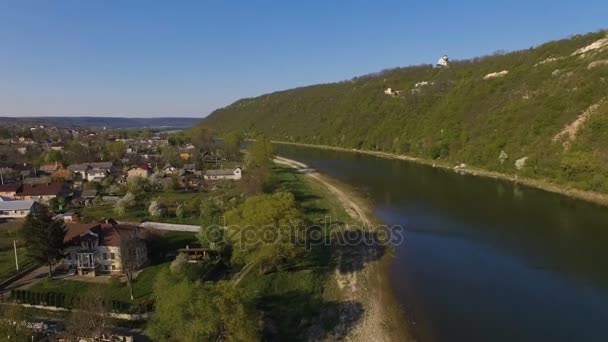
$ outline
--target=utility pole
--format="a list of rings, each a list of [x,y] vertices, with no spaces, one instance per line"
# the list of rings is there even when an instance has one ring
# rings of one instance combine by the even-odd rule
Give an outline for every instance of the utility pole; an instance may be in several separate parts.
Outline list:
[[[16,266],[16,270],[19,271],[18,255],[17,253],[16,240],[13,240],[14,249],[15,259]]]

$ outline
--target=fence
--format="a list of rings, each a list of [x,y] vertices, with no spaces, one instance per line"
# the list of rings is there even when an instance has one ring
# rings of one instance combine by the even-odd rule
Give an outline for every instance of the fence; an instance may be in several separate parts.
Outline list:
[[[51,292],[42,292],[27,290],[11,290],[11,297],[12,301],[18,304],[46,309],[55,310],[61,309],[68,310],[78,307],[79,301],[79,297],[75,295],[67,295],[63,293]],[[129,319],[136,319],[144,316],[153,309],[151,304],[135,306],[130,303],[114,300],[110,300],[104,304],[111,310],[112,314],[118,318]]]
[[[156,222],[143,222],[138,225],[143,228],[149,228],[153,229],[170,231],[191,232],[197,232],[200,230],[200,226],[191,225],[175,224],[164,223]]]

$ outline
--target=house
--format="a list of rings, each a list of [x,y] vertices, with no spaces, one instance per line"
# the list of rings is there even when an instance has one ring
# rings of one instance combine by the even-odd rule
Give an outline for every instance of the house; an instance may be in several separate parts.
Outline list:
[[[178,173],[178,169],[174,166],[170,164],[166,164],[161,170],[161,173],[165,176],[170,176],[175,175]]]
[[[78,207],[84,207],[88,206],[92,204],[94,199],[98,196],[98,191],[96,190],[82,190],[77,196],[75,193],[75,195],[71,202],[73,206]]]
[[[449,65],[449,57],[447,55],[443,55],[438,61],[436,65],[438,67],[448,67]]]
[[[71,172],[68,169],[64,168],[60,168],[52,173],[51,175],[51,179],[55,181],[62,181],[69,178],[71,176]]]
[[[46,173],[51,174],[57,170],[62,168],[64,167],[62,163],[60,162],[51,162],[53,163],[49,163],[43,164],[40,168],[40,170]]]
[[[188,172],[193,172],[197,171],[196,167],[197,166],[193,163],[189,164],[184,164],[182,170]]]
[[[210,258],[210,257],[218,255],[217,251],[199,247],[191,247],[187,245],[186,247],[177,250],[177,254],[181,254],[185,255],[189,263],[199,263]]]
[[[0,196],[9,198],[14,199],[18,198],[17,197],[17,193],[21,190],[22,186],[21,184],[16,183],[12,183],[10,184],[6,184],[0,185]]]
[[[34,145],[35,143],[35,141],[33,139],[24,137],[20,137],[18,140],[19,143],[27,145]]]
[[[8,201],[0,201],[0,219],[5,218],[23,218],[27,216],[36,205],[34,201],[28,200],[27,201],[21,200],[10,200]]]
[[[95,162],[91,163],[74,164],[69,166],[68,169],[74,173],[79,175],[83,180],[90,181],[101,181],[112,173],[114,166],[112,162]]]
[[[17,152],[22,155],[25,155],[27,153],[28,149],[28,147],[26,146],[20,146],[16,148]]]
[[[151,174],[151,171],[149,165],[145,164],[144,164],[137,166],[133,166],[127,170],[127,179],[132,179],[138,177],[144,178],[148,178]]]
[[[64,147],[64,144],[60,142],[55,142],[57,143],[51,143],[50,145],[50,149],[56,151],[62,151]]]
[[[17,198],[24,200],[32,200],[40,203],[47,204],[53,199],[59,197],[64,197],[66,194],[65,187],[64,183],[55,182],[57,183],[33,184],[24,184],[20,192],[17,193]]]
[[[181,159],[186,160],[190,160],[192,157],[192,153],[188,152],[180,152],[179,156],[180,156]]]
[[[225,169],[209,170],[205,171],[204,178],[206,180],[227,180],[225,179],[234,180],[238,180],[242,178],[241,171],[241,167],[237,167],[233,169]]]
[[[64,240],[68,246],[66,250],[66,255],[62,262],[67,271],[74,271],[77,275],[90,276],[95,276],[103,274],[110,274],[119,275],[123,273],[128,256],[132,256],[132,261],[134,269],[140,269],[148,262],[146,241],[143,237],[141,228],[133,225],[119,224],[112,220],[108,220],[104,222],[89,224],[67,224],[68,229]]]

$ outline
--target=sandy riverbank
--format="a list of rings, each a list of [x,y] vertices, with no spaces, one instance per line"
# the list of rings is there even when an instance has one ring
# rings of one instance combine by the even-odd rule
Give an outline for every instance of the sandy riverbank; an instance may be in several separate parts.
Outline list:
[[[458,168],[456,172],[489,178],[505,180],[518,184],[582,200],[604,206],[608,206],[608,194],[580,190],[568,187],[545,180],[520,177],[516,175],[510,175],[478,168],[468,166],[463,168]],[[383,152],[357,149],[350,149],[325,145],[320,145],[279,141],[271,141],[277,144],[291,145],[316,148],[330,150],[371,155],[383,158],[409,161],[416,163],[450,170],[454,170],[454,165],[443,161],[427,160],[425,159]]]
[[[391,256],[387,253],[379,260],[367,263],[364,268],[358,271],[347,273],[342,273],[336,270],[333,276],[333,284],[328,285],[336,289],[340,300],[360,302],[363,306],[364,312],[363,316],[354,329],[349,332],[345,339],[351,341],[387,341],[406,341],[413,340],[407,325],[406,315],[402,312],[393,295],[388,279],[388,272]],[[361,197],[329,177],[308,169],[307,165],[296,161],[276,156],[275,163],[302,170],[302,174],[325,187],[334,197],[351,217],[370,229],[374,229],[374,221],[372,217],[370,208]],[[347,316],[342,319],[349,319]]]

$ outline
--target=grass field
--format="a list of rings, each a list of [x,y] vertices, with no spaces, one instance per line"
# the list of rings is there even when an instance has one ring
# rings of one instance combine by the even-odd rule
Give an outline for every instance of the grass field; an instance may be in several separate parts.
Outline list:
[[[115,213],[113,205],[99,205],[82,208],[79,213],[83,219],[88,221],[92,221],[110,217],[118,220],[130,222],[152,221],[168,223],[189,224],[199,224],[199,218],[194,216],[191,217],[179,218],[175,216],[175,209],[178,204],[191,202],[205,197],[205,193],[195,192],[173,191],[167,191],[165,192],[149,192],[145,194],[145,198],[141,201],[143,203],[134,208],[127,209],[125,215],[119,216]],[[151,217],[147,210],[146,204],[153,199],[158,199],[166,210],[166,214],[162,217]]]
[[[25,249],[19,239],[19,231],[24,220],[12,220],[10,221],[0,222],[0,280],[5,279],[16,273],[14,249],[13,248],[13,241],[17,239],[17,252],[19,260],[19,265],[21,270],[26,268],[34,264],[33,260],[26,255]]]

